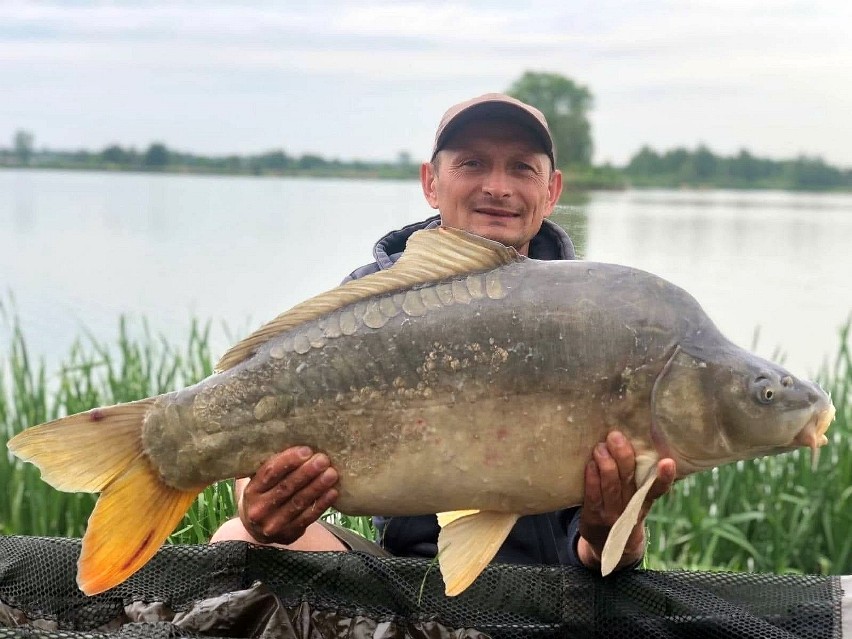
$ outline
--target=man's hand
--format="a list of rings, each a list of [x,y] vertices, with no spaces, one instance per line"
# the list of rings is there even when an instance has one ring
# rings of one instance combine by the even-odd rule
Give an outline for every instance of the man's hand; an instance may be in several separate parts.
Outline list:
[[[580,539],[578,543],[578,555],[581,562],[590,569],[599,569],[604,545],[611,528],[625,509],[630,499],[636,491],[635,480],[635,453],[629,441],[618,431],[609,432],[605,443],[598,443],[585,469],[585,494],[580,517]],[[654,501],[669,491],[676,475],[674,459],[660,459],[657,465],[658,476],[646,498],[637,523],[628,539],[623,555],[616,568],[620,568],[631,564],[642,558],[645,548],[644,521]]]
[[[339,493],[334,487],[338,480],[337,471],[333,469],[327,456],[321,453],[315,454],[309,447],[294,447],[286,450],[267,460],[250,479],[241,492],[243,480],[238,480],[237,493],[239,515],[244,527],[253,538],[262,543],[291,544],[301,537],[309,525],[316,521],[337,499]]]

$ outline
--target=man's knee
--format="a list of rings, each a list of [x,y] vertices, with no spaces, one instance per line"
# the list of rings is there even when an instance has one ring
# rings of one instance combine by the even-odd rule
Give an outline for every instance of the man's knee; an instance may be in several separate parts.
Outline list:
[[[210,539],[209,543],[214,543],[224,541],[244,541],[257,544],[258,543],[248,532],[238,517],[229,520],[222,524],[214,533]]]
[[[344,551],[348,549],[338,538],[317,522],[309,525],[302,536],[291,544],[262,544],[251,536],[239,518],[234,518],[225,522],[216,530],[211,538],[209,543],[215,543],[225,541],[243,541],[260,545],[268,545],[298,551]]]

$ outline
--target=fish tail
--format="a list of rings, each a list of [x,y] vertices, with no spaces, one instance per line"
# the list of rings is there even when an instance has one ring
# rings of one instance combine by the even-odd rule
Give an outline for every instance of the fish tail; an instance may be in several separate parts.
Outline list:
[[[142,447],[142,423],[152,408],[156,397],[135,402],[100,408],[59,419],[21,432],[8,442],[8,448],[17,456],[36,465],[41,471],[43,479],[57,489],[69,492],[102,492],[89,519],[78,564],[77,586],[87,595],[100,593],[122,582],[144,565],[156,552],[181,519],[203,487],[196,490],[182,490],[166,485]]]

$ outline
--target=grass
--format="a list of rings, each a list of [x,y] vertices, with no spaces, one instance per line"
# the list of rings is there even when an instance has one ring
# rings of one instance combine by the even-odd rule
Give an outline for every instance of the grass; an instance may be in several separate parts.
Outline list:
[[[132,330],[125,319],[119,319],[119,333],[115,346],[103,345],[92,334],[76,341],[56,374],[48,375],[42,362],[32,361],[24,335],[15,315],[0,302],[0,320],[9,339],[8,351],[0,354],[0,445],[27,427],[94,407],[130,401],[170,391],[193,383],[211,374],[213,360],[209,348],[209,326],[192,321],[184,349],[177,349],[161,337],[153,337],[144,321],[140,332]],[[3,445],[0,451],[0,485],[6,487],[10,499],[0,502],[0,534],[81,537],[96,499],[96,495],[58,492],[42,481],[36,468],[13,457]],[[222,481],[204,490],[170,538],[171,543],[205,543],[216,529],[235,512],[233,481]],[[323,517],[370,538],[376,537],[370,518],[347,516],[332,510]]]
[[[852,423],[852,351],[849,324],[841,332],[840,348],[831,370],[823,371],[820,382],[831,391],[838,415],[829,433],[831,444],[823,449],[818,467],[812,470],[809,454],[797,452],[750,462],[742,462],[688,477],[655,506],[649,519],[650,541],[647,566],[659,569],[679,568],[813,574],[852,574],[852,453],[847,443]],[[117,343],[107,347],[90,335],[75,343],[57,373],[48,375],[43,364],[32,360],[16,317],[0,304],[0,318],[9,337],[7,353],[0,351],[0,443],[29,426],[96,406],[128,401],[172,390],[199,380],[210,373],[209,327],[195,322],[190,325],[188,339],[180,349],[151,334],[143,322],[139,332],[120,320]],[[0,450],[0,482],[10,499],[0,501],[0,535],[81,536],[95,499],[93,495],[60,493],[41,481],[37,469],[12,457],[4,448]],[[170,539],[177,543],[205,543],[214,530],[235,511],[232,484],[228,480],[205,489]],[[324,517],[372,539],[375,532],[368,517],[348,517],[331,510]]]

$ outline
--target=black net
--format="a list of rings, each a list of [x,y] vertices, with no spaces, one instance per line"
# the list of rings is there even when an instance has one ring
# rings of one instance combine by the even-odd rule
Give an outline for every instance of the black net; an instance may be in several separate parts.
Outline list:
[[[75,578],[79,539],[0,537],[0,637],[126,638],[185,637],[284,637],[317,639],[327,637],[439,638],[602,637],[609,639],[648,637],[780,638],[785,637],[840,638],[842,589],[838,577],[788,576],[719,573],[635,571],[602,579],[580,569],[492,565],[460,597],[446,598],[436,564],[423,560],[377,557],[364,553],[301,553],[254,547],[236,541],[210,546],[165,546],[147,566],[125,583],[101,595],[86,597],[76,587]]]

